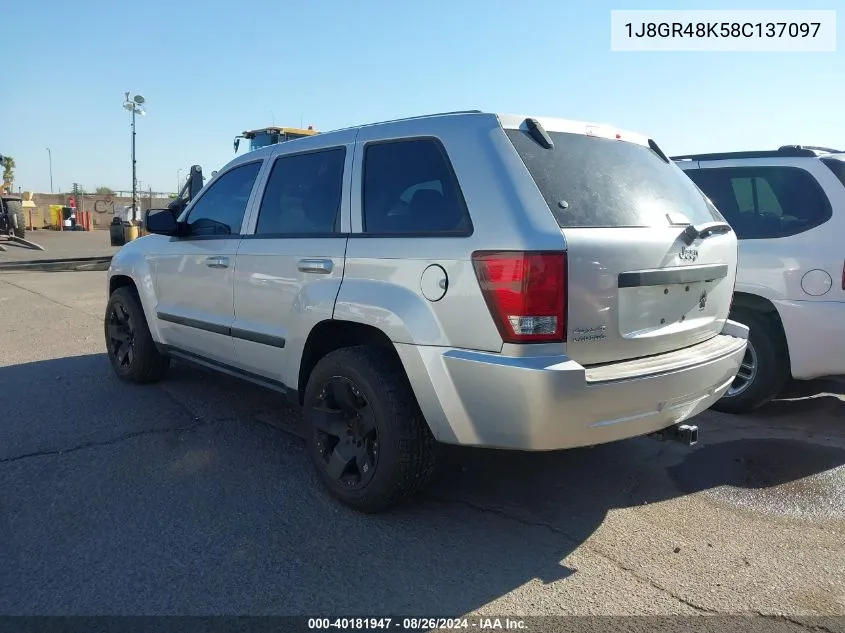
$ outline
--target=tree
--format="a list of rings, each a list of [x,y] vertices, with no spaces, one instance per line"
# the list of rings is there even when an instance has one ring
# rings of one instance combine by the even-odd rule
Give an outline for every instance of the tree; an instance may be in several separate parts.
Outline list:
[[[101,187],[97,187],[96,192],[97,195],[104,195],[113,196],[114,192],[111,188],[103,186],[99,186]]]
[[[11,191],[14,180],[15,159],[9,156],[2,156],[3,177],[4,187]]]

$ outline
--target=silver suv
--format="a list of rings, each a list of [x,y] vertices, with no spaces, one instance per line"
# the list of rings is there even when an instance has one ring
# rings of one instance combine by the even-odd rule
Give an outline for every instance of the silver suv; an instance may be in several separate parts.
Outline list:
[[[238,157],[222,168],[179,215],[166,209],[147,213],[148,236],[129,243],[114,257],[109,271],[105,337],[113,369],[124,379],[146,383],[162,377],[172,358],[191,361],[281,391],[302,407],[308,452],[327,490],[349,506],[368,513],[382,510],[423,485],[432,471],[437,443],[524,450],[546,450],[591,445],[660,432],[676,436],[685,429],[680,423],[710,406],[731,386],[746,349],[748,328],[727,319],[736,274],[737,239],[713,206],[651,139],[610,127],[549,118],[488,114],[474,111],[427,116],[339,130],[264,148]]]

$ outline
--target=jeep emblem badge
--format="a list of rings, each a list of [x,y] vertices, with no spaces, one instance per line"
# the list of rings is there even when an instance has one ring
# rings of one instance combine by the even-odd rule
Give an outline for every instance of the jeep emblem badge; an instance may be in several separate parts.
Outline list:
[[[697,249],[692,248],[688,248],[685,246],[681,248],[678,256],[682,260],[690,261],[694,261],[698,258],[698,253]]]

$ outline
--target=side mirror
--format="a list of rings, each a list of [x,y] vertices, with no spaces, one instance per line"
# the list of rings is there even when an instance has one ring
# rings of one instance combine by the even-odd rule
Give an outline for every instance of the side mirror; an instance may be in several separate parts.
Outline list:
[[[166,208],[164,209],[148,209],[145,216],[145,228],[148,233],[175,236],[181,234],[181,228],[177,220],[177,216],[174,210]]]

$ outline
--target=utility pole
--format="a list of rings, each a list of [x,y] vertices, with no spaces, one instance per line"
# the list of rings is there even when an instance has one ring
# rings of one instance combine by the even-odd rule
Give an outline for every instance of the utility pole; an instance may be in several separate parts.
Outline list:
[[[49,147],[45,147],[48,153],[49,166],[50,184],[50,194],[54,193],[53,186],[52,162],[51,150]]]
[[[72,191],[73,201],[76,206],[74,210],[69,212],[70,215],[77,214],[77,217],[79,217],[78,213],[80,208],[79,203],[80,198],[79,195],[79,187],[78,183],[74,182],[72,186]],[[69,216],[69,226],[68,230],[73,230],[73,221]],[[62,217],[62,225],[64,221],[63,214]]]
[[[136,174],[136,158],[135,141],[136,133],[135,128],[136,110],[133,106],[132,113],[132,145],[131,149],[132,153],[132,197],[133,217],[137,215]]]
[[[132,201],[133,217],[138,217],[138,204],[137,191],[138,187],[136,171],[136,114],[144,115],[145,113],[142,107],[145,102],[144,96],[136,95],[130,99],[130,92],[126,92],[125,97],[124,108],[131,111],[132,117],[132,141],[131,145],[132,159]]]

